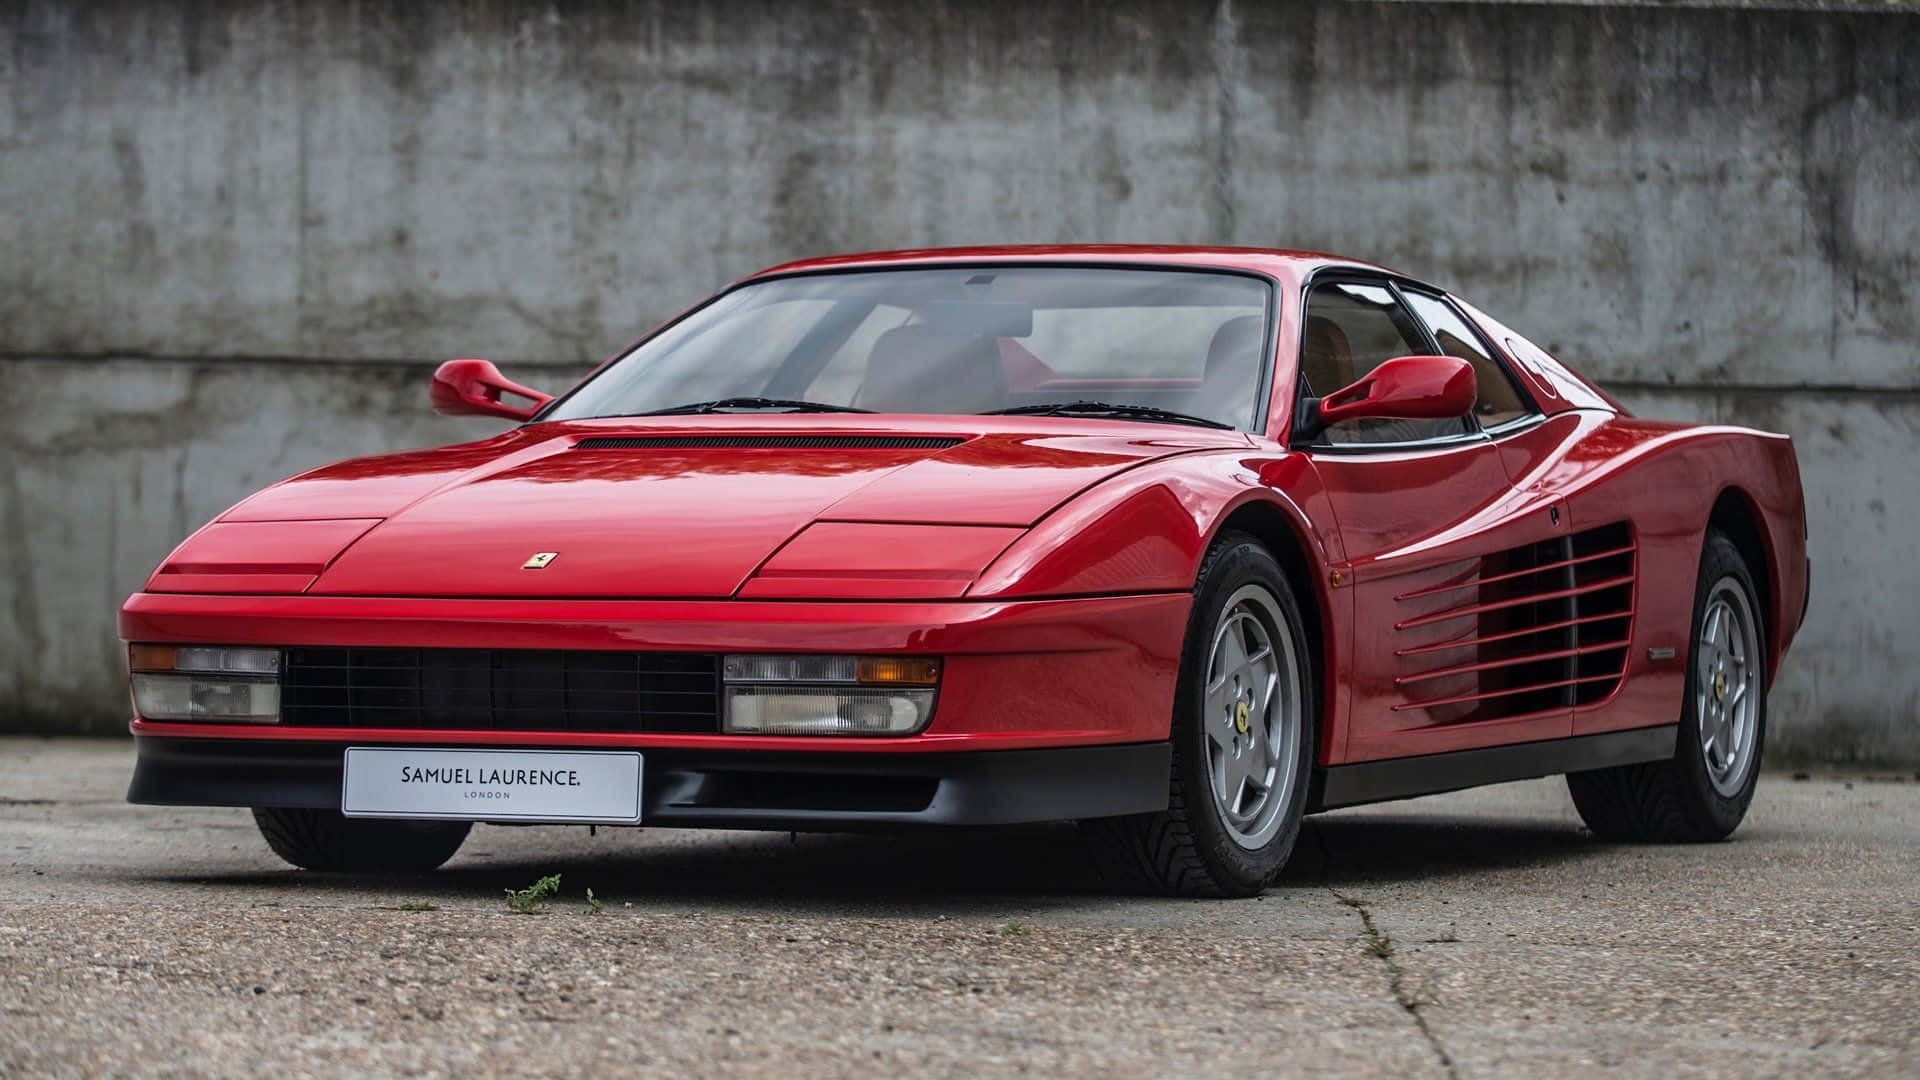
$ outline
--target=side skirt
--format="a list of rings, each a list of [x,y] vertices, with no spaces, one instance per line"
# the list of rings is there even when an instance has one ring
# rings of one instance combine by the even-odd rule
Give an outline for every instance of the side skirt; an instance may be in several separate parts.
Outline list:
[[[1678,725],[1669,725],[1437,754],[1331,766],[1317,770],[1309,809],[1315,811],[1408,798],[1491,784],[1621,765],[1667,760],[1675,755]]]

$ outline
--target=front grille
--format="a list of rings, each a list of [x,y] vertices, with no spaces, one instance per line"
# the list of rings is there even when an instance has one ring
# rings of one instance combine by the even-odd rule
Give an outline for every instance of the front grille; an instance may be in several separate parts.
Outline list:
[[[298,647],[283,652],[281,722],[287,725],[365,728],[666,733],[713,733],[718,731],[719,661],[715,654],[594,651]]]
[[[674,436],[600,436],[584,438],[574,445],[575,450],[732,448],[749,449],[946,449],[965,441],[962,437],[934,436],[849,435],[678,435]]]

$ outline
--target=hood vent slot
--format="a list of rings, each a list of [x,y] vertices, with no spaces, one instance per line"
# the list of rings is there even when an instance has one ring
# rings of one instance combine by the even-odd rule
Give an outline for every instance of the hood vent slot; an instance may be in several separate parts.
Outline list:
[[[672,436],[609,436],[584,438],[573,449],[583,450],[700,449],[731,448],[752,449],[903,449],[936,450],[950,448],[966,440],[961,437],[947,436],[831,435],[676,435]]]

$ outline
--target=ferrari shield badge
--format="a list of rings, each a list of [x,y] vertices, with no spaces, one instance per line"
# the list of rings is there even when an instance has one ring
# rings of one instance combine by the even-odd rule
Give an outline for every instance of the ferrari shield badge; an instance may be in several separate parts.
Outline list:
[[[546,568],[557,556],[558,552],[536,552],[523,564],[522,569],[529,570],[536,570]]]

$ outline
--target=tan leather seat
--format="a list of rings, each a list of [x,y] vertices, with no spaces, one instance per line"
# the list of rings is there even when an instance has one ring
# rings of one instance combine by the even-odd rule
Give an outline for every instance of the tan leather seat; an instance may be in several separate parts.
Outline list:
[[[1336,322],[1323,316],[1309,316],[1305,322],[1301,355],[1301,369],[1307,380],[1310,394],[1316,397],[1324,397],[1353,383],[1359,375],[1353,370],[1352,351],[1346,334]]]
[[[1265,321],[1263,316],[1249,315],[1226,320],[1214,333],[1210,341],[1201,386],[1194,391],[1185,407],[1193,414],[1237,425],[1246,425],[1253,421],[1252,406],[1258,395],[1257,377],[1261,365]]]
[[[990,337],[941,335],[921,324],[890,329],[878,337],[869,354],[866,376],[854,404],[877,412],[981,412],[1005,407],[1008,394],[1005,369],[998,344]]]

